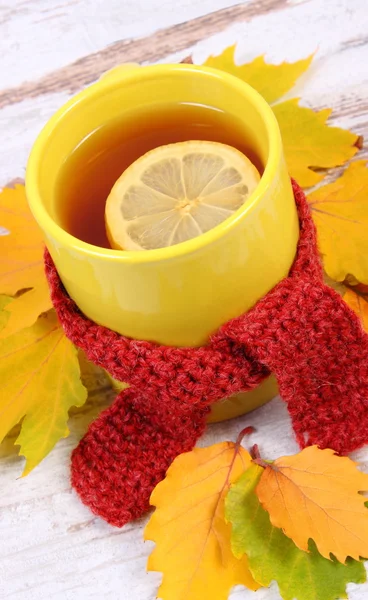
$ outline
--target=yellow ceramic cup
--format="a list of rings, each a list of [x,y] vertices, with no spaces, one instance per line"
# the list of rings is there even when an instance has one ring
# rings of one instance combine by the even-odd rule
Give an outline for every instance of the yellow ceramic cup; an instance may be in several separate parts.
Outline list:
[[[296,209],[283,153],[280,132],[272,110],[259,94],[240,80],[224,72],[192,65],[180,64],[124,69],[111,74],[74,97],[51,118],[39,136],[31,152],[26,172],[26,191],[30,207],[45,236],[45,241],[68,293],[89,318],[129,337],[156,341],[163,344],[196,346],[206,343],[210,334],[226,321],[248,310],[278,282],[286,276],[294,258],[299,233]],[[220,109],[237,117],[244,136],[254,141],[255,149],[264,166],[264,173],[256,190],[236,213],[217,227],[194,239],[168,248],[140,252],[120,251],[93,246],[73,237],[58,224],[55,206],[55,189],[60,170],[65,160],[80,142],[95,130],[139,105],[148,109],[154,104],[168,102],[199,103]],[[259,389],[232,401],[232,410],[229,403],[218,406],[216,420],[249,410],[275,395],[275,385],[269,381]]]

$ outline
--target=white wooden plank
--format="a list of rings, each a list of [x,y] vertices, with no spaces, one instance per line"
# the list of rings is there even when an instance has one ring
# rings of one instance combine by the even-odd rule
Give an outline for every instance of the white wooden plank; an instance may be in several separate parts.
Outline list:
[[[0,60],[1,88],[8,87],[39,77],[49,71],[65,65],[83,56],[97,51],[118,40],[128,38],[145,36],[159,28],[163,28],[192,19],[217,10],[237,4],[237,0],[182,0],[175,2],[167,0],[70,0],[18,0],[0,4]]]
[[[337,115],[331,120],[338,125],[355,130],[368,137],[368,104],[367,100],[368,82],[368,71],[366,67],[366,57],[368,53],[368,39],[364,36],[368,28],[368,13],[364,8],[366,0],[356,0],[357,10],[351,13],[346,0],[338,0],[334,3],[335,9],[332,15],[318,11],[320,0],[312,0],[306,3],[295,5],[282,11],[260,16],[248,23],[240,23],[184,52],[171,55],[166,59],[173,61],[192,51],[196,62],[202,62],[210,53],[218,53],[223,48],[234,42],[238,43],[236,58],[239,63],[247,61],[264,52],[270,61],[295,60],[317,50],[316,57],[312,66],[288,96],[301,96],[304,104],[314,107],[332,107]],[[56,109],[60,107],[70,96],[64,92],[42,96],[0,109],[0,134],[3,142],[0,148],[0,186],[16,176],[22,176],[31,146],[39,130]],[[331,29],[327,27],[331,19]]]
[[[0,135],[3,139],[3,144],[0,145],[0,186],[4,185],[15,177],[19,177],[24,178],[27,159],[33,143],[42,128],[57,109],[69,99],[70,95],[62,93],[43,96],[34,100],[26,100],[21,103],[12,105],[0,110]]]
[[[99,600],[106,598],[125,600],[154,600],[161,577],[159,573],[145,573],[146,560],[152,545],[142,540],[144,521],[116,530],[95,517],[79,501],[69,484],[69,455],[90,421],[112,398],[96,396],[70,420],[71,436],[61,441],[43,463],[27,478],[19,479],[23,462],[12,450],[13,434],[0,449],[0,597],[15,600]],[[331,106],[338,112],[336,122],[368,136],[367,94],[368,18],[365,0],[309,0],[292,3],[284,10],[260,16],[247,23],[238,23],[220,34],[180,53],[181,57],[193,50],[197,61],[236,41],[240,42],[236,56],[242,62],[264,52],[271,61],[295,60],[318,48],[315,64],[297,86],[293,94],[302,95],[304,103],[314,107]],[[17,84],[42,75],[118,39],[146,35],[150,31],[236,3],[217,0],[207,0],[200,5],[192,0],[139,2],[132,0],[87,2],[83,0],[19,0],[0,7],[1,87]],[[62,92],[43,96],[6,107],[0,111],[0,185],[23,174],[29,149],[38,131],[49,117],[70,95]],[[225,439],[234,439],[244,426],[252,425],[258,430],[245,443],[259,443],[263,454],[270,458],[298,451],[291,435],[290,423],[284,403],[277,399],[251,415],[227,423],[211,426],[201,442],[203,446]],[[275,585],[254,594],[238,587],[231,595],[231,600],[279,600],[277,589]],[[350,600],[365,600],[368,595],[368,584],[348,587]],[[368,451],[363,450],[356,454],[368,472]],[[171,54],[172,61],[180,56]]]

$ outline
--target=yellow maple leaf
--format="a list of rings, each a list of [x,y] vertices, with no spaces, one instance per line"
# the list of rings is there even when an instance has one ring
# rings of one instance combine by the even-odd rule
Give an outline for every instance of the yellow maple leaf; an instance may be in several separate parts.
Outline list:
[[[230,543],[231,526],[224,521],[224,503],[230,484],[234,482],[250,464],[250,455],[238,444],[223,442],[204,449],[197,448],[176,458],[167,473],[166,479],[159,483],[152,494],[150,503],[157,507],[145,530],[145,539],[156,541],[156,547],[149,558],[148,570],[163,572],[163,581],[158,594],[162,600],[202,600],[207,597],[216,600],[226,600],[232,586],[242,584],[253,590],[258,588],[249,571],[247,558],[237,559],[232,555]]]
[[[0,339],[7,337],[17,332],[34,324],[39,315],[49,310],[51,306],[50,294],[48,285],[45,275],[36,287],[23,294],[11,300],[7,305],[5,310],[8,314],[7,324],[0,332]]]
[[[12,299],[11,298],[4,295],[0,296],[0,333],[4,327],[5,327],[8,320],[9,314],[4,310],[9,303],[10,303]]]
[[[293,63],[284,62],[278,65],[271,64],[265,62],[264,56],[259,56],[249,63],[240,65],[235,65],[235,54],[236,44],[227,48],[219,55],[215,56],[211,56],[205,61],[204,65],[226,71],[236,76],[246,82],[259,92],[264,97],[267,102],[272,103],[277,100],[293,87],[296,81],[309,67],[313,59],[314,54]]]
[[[298,105],[298,99],[292,99],[273,106],[273,110],[278,121],[282,136],[285,155],[290,174],[303,187],[311,187],[323,179],[324,173],[314,171],[313,168],[324,169],[341,165],[354,156],[358,149],[354,145],[357,140],[357,136],[349,131],[327,125],[326,122],[332,111],[328,109],[316,111]]]
[[[1,337],[11,334],[33,324],[41,313],[50,309],[52,305],[44,273],[43,260],[43,241],[42,234],[28,207],[24,186],[16,184],[14,188],[4,188],[0,193],[0,226],[6,229],[10,234],[0,236],[0,294],[15,295],[22,290],[29,290],[13,299],[7,310],[10,314],[7,326],[1,333]]]
[[[210,56],[204,64],[231,73],[249,84],[254,88],[271,104],[279,125],[283,141],[285,155],[290,175],[297,180],[302,187],[310,187],[322,180],[325,174],[314,169],[325,169],[343,164],[356,154],[357,149],[358,136],[346,130],[329,126],[326,121],[331,114],[331,109],[316,111],[300,106],[297,99],[288,100],[280,103],[274,104],[282,96],[293,87],[296,81],[308,68],[312,61],[314,55],[292,63],[284,62],[278,65],[267,64],[262,55],[248,64],[236,65],[234,59],[235,46],[231,46],[218,56]]]
[[[354,312],[360,317],[364,330],[368,333],[368,294],[358,293],[353,289],[347,289],[346,293],[344,294],[343,299]]]
[[[341,177],[334,182],[322,187],[308,195],[308,199],[317,229],[319,248],[322,255],[326,272],[333,280],[344,281],[348,275],[363,283],[368,283],[368,210],[368,169],[365,161],[356,161],[349,166]]]
[[[59,439],[70,434],[67,425],[68,411],[71,406],[81,406],[86,400],[87,392],[80,380],[80,372],[77,351],[71,342],[66,337],[58,322],[54,311],[50,311],[40,317],[33,326],[5,339],[0,341],[0,378],[1,384],[0,407],[0,443],[9,430],[23,418],[21,432],[15,443],[20,445],[20,453],[26,457],[26,465],[23,475],[28,474],[50,451]]]
[[[263,473],[256,489],[257,496],[264,509],[268,512],[273,526],[281,529],[301,550],[308,551],[309,539],[313,539],[320,554],[329,560],[332,553],[340,563],[345,563],[347,556],[357,560],[368,557],[368,510],[365,505],[367,499],[361,492],[368,491],[368,475],[358,470],[357,465],[350,458],[337,456],[332,449],[321,450],[316,446],[311,446],[294,455],[280,458],[271,463],[265,463]]]

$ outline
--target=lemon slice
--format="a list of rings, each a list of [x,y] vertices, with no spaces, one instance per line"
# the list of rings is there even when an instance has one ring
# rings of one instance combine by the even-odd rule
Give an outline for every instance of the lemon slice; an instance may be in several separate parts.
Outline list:
[[[126,169],[114,185],[106,202],[105,217],[107,235],[113,248],[129,250],[148,250],[166,247],[186,241],[204,233],[220,224],[242,206],[257,185],[260,179],[258,171],[245,155],[233,147],[216,142],[198,141],[187,141],[159,147],[146,153]]]

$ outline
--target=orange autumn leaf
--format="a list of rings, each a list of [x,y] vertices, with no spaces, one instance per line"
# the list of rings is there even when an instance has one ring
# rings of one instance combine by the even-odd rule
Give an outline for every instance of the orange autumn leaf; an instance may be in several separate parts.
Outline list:
[[[9,316],[7,324],[0,333],[0,339],[14,334],[21,330],[33,325],[39,314],[46,312],[51,308],[51,303],[49,290],[46,277],[40,280],[36,287],[13,299],[6,307],[6,311]]]
[[[0,332],[5,327],[9,317],[9,314],[4,310],[9,303],[11,302],[11,298],[6,296],[1,296],[0,294]]]
[[[281,529],[301,550],[308,551],[308,541],[313,539],[322,557],[329,558],[333,555],[343,564],[349,556],[357,560],[368,557],[368,510],[365,505],[367,498],[360,493],[368,490],[368,476],[357,469],[357,465],[350,458],[337,456],[333,450],[327,449],[322,450],[313,445],[295,455],[282,457],[269,464],[264,463],[264,470],[256,490],[257,495],[263,508],[268,511],[272,525]]]
[[[158,484],[151,496],[151,504],[157,507],[145,530],[145,538],[153,541],[157,544],[148,561],[148,570],[163,572],[163,580],[157,596],[162,600],[202,600],[206,598],[216,598],[216,600],[227,600],[231,588],[237,584],[242,584],[253,590],[259,587],[251,576],[245,555],[241,560],[234,557],[231,550],[231,526],[225,522],[224,507],[225,498],[229,488],[250,464],[250,454],[238,444],[224,442],[205,448],[197,448],[176,458],[167,473],[165,480]]]
[[[343,297],[344,300],[353,311],[360,317],[364,330],[368,333],[368,293],[358,293],[353,289],[349,288],[346,292]]]
[[[10,233],[6,235],[0,235],[0,294],[14,296],[23,290],[28,290],[18,296],[6,307],[9,314],[7,325],[1,332],[1,338],[33,325],[40,314],[49,310],[52,306],[44,272],[43,261],[43,241],[42,234],[28,207],[25,194],[25,189],[23,185],[17,184],[12,188],[4,188],[0,193],[0,226]]]
[[[366,161],[362,160],[352,163],[345,171],[342,176],[332,183],[319,188],[307,197],[317,229],[319,246],[326,272],[333,280],[343,281],[347,278],[352,278],[363,283],[368,283],[368,170]]]
[[[347,564],[341,564],[335,560],[327,560],[319,554],[313,542],[309,541],[309,552],[302,552],[281,530],[271,525],[269,515],[261,506],[255,491],[263,470],[258,464],[252,464],[238,480],[232,485],[225,502],[225,512],[227,520],[232,524],[232,533],[231,544],[234,555],[240,558],[246,553],[248,560],[248,564],[254,578],[263,586],[268,587],[272,581],[276,581],[282,600],[333,600],[347,598],[346,587],[349,582],[362,583],[366,581],[366,573],[363,563],[348,559]]]

